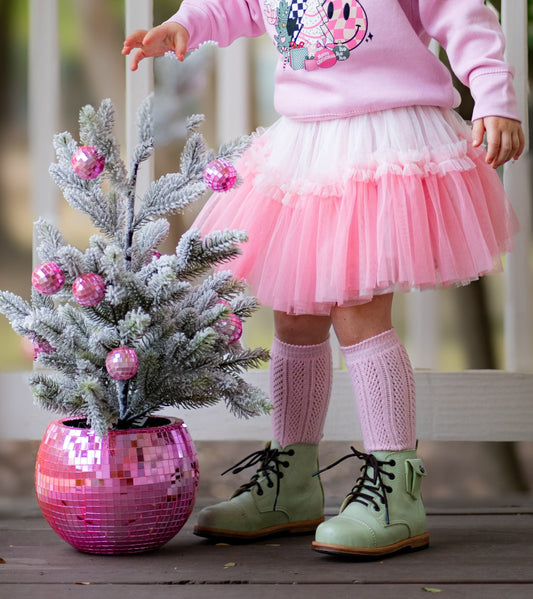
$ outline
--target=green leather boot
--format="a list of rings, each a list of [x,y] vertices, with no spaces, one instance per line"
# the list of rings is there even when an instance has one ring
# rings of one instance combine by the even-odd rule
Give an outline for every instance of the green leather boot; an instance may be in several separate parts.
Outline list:
[[[284,533],[300,533],[313,532],[323,520],[324,496],[322,486],[318,476],[312,476],[318,471],[318,445],[302,444],[293,444],[282,448],[277,441],[272,441],[265,449],[252,454],[230,469],[235,474],[250,466],[259,465],[256,473],[249,482],[241,486],[233,495],[231,499],[203,509],[199,514],[194,534],[204,537],[249,540]]]
[[[372,557],[384,556],[401,550],[425,549],[429,543],[429,535],[426,531],[426,518],[420,491],[421,478],[427,475],[422,460],[416,457],[416,450],[398,451],[377,451],[367,454],[359,452],[352,447],[353,454],[344,457],[356,456],[365,461],[356,484],[342,504],[339,514],[320,525],[317,529],[313,549],[326,553]]]

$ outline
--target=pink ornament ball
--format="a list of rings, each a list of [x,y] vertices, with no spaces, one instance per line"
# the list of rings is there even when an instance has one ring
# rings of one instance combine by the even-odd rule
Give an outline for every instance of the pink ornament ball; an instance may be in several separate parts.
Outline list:
[[[74,153],[71,159],[71,164],[75,173],[81,178],[87,180],[91,180],[97,177],[103,171],[105,163],[105,159],[99,155],[95,147],[93,146],[80,146]]]
[[[96,306],[105,296],[106,285],[103,277],[95,273],[89,272],[81,275],[76,278],[72,286],[72,292],[75,299],[81,306]]]
[[[60,291],[64,285],[65,279],[63,272],[59,265],[53,262],[44,262],[36,267],[33,271],[32,276],[32,285],[41,295],[53,295]]]
[[[233,164],[225,159],[216,159],[207,164],[204,170],[204,181],[210,188],[216,192],[224,192],[230,190],[235,185],[237,178],[237,172]]]
[[[136,353],[132,348],[126,347],[119,347],[109,352],[106,358],[106,367],[107,371],[112,378],[116,380],[127,380],[135,376],[138,370],[138,357]]]
[[[328,48],[324,48],[315,54],[316,62],[319,68],[329,68],[335,65],[337,58],[334,52]]]
[[[41,341],[37,339],[32,339],[33,351],[33,359],[36,360],[39,354],[43,353],[44,354],[48,354],[52,353],[56,351],[47,341]]]
[[[234,314],[229,314],[229,315],[217,322],[215,328],[222,336],[226,337],[228,345],[230,345],[238,341],[241,337],[243,332],[243,328],[241,320]]]

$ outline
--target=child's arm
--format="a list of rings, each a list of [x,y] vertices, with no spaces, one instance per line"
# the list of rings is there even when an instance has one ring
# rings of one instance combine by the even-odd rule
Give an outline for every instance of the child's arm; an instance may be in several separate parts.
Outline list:
[[[494,116],[477,119],[473,123],[473,128],[472,133],[473,145],[476,147],[482,144],[485,132],[487,136],[487,151],[486,162],[494,168],[499,167],[509,160],[514,159],[518,159],[524,149],[525,141],[524,136],[520,122],[507,118]]]
[[[147,57],[161,56],[169,51],[173,51],[178,59],[183,62],[186,53],[189,39],[189,34],[183,26],[174,22],[168,22],[148,30],[138,30],[127,36],[122,50],[122,54],[127,55],[135,48],[139,48],[133,55],[131,62],[131,71],[137,70],[139,62]]]

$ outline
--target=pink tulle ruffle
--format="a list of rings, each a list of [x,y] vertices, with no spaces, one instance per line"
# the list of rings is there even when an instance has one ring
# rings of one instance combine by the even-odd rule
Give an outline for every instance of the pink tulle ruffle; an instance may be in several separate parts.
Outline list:
[[[482,275],[502,270],[501,254],[513,250],[512,237],[518,225],[497,173],[484,163],[484,150],[472,148],[469,127],[454,112],[428,107],[410,107],[337,121],[299,123],[282,118],[256,138],[237,166],[244,183],[229,193],[213,194],[193,224],[205,234],[218,229],[245,229],[250,240],[242,246],[243,254],[228,265],[236,277],[245,279],[261,303],[292,314],[329,314],[333,305],[353,305],[370,301],[375,294],[465,284]]]

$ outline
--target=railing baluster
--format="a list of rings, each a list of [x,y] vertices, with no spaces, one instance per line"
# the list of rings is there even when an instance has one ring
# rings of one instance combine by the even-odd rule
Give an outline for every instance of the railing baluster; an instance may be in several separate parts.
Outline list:
[[[504,168],[504,182],[507,192],[519,218],[521,229],[515,240],[516,244],[515,252],[508,257],[506,265],[505,314],[505,333],[506,369],[514,371],[533,371],[533,356],[532,339],[533,335],[532,306],[531,245],[532,240],[531,221],[531,184],[529,172],[530,156],[524,155],[518,162],[506,164]],[[514,80],[524,129],[527,137],[528,127],[528,73],[527,0],[502,0],[502,24],[507,40],[506,58],[516,69]]]

